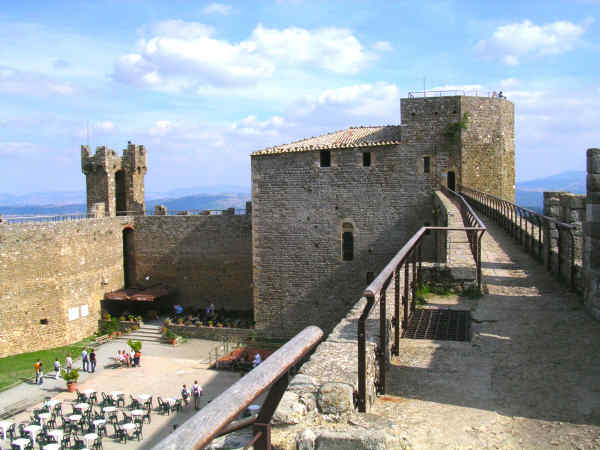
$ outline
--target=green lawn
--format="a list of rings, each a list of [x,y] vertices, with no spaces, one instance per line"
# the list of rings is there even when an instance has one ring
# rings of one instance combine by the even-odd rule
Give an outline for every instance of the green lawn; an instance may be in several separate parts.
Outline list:
[[[88,338],[68,346],[59,347],[51,349],[21,354],[2,358],[0,358],[0,391],[35,376],[34,369],[34,365],[37,359],[40,359],[43,364],[45,374],[54,373],[54,362],[57,357],[64,368],[66,354],[70,354],[74,359],[80,356],[82,350],[85,346],[89,346],[94,338]]]

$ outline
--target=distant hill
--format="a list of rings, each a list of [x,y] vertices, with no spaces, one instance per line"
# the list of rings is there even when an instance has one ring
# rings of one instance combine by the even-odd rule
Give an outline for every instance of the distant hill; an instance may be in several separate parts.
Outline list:
[[[251,197],[250,193],[245,193],[202,194],[190,195],[177,198],[146,198],[146,206],[147,210],[152,211],[155,205],[161,204],[165,206],[168,211],[201,210],[221,210],[233,207],[237,209],[244,209],[246,201],[249,201]],[[79,203],[75,204],[50,204],[0,205],[0,214],[5,215],[62,215],[82,213],[86,213],[86,207],[85,203]]]
[[[521,182],[517,182],[515,194],[516,203],[524,207],[531,207],[539,210],[543,209],[543,191],[559,191],[570,192],[578,194],[586,194],[586,171],[566,171],[561,173],[547,177],[531,180]]]

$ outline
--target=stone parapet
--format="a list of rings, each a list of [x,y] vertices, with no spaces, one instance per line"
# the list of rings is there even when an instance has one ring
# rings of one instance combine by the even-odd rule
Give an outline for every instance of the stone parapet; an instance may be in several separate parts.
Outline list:
[[[595,317],[600,320],[600,234],[598,231],[600,228],[600,149],[596,148],[587,149],[587,186],[586,209],[586,219],[584,229],[584,282],[585,286],[584,297],[584,303],[587,310]]]

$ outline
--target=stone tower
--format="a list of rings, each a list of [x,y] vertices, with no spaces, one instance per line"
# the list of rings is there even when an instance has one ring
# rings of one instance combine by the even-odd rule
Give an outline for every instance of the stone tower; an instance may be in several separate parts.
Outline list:
[[[514,142],[514,104],[503,98],[468,96],[440,96],[442,97],[406,98],[401,100],[402,142],[418,149],[421,153],[431,155],[431,163],[438,182],[449,187],[463,185],[514,202],[515,177],[514,164],[515,149]]]
[[[97,148],[93,157],[88,146],[81,146],[81,156],[82,170],[86,177],[87,203],[88,214],[103,215],[100,211],[104,210],[104,215],[108,216],[125,215],[143,215],[145,210],[144,189],[144,177],[147,170],[146,163],[146,151],[144,145],[136,145],[129,142],[121,158],[115,151],[103,146]]]

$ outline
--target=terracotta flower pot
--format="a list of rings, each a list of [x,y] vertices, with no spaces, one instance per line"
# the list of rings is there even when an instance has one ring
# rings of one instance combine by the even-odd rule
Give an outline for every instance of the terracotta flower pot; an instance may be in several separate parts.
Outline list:
[[[176,339],[172,339],[171,341],[171,345],[176,345],[177,342]]]

